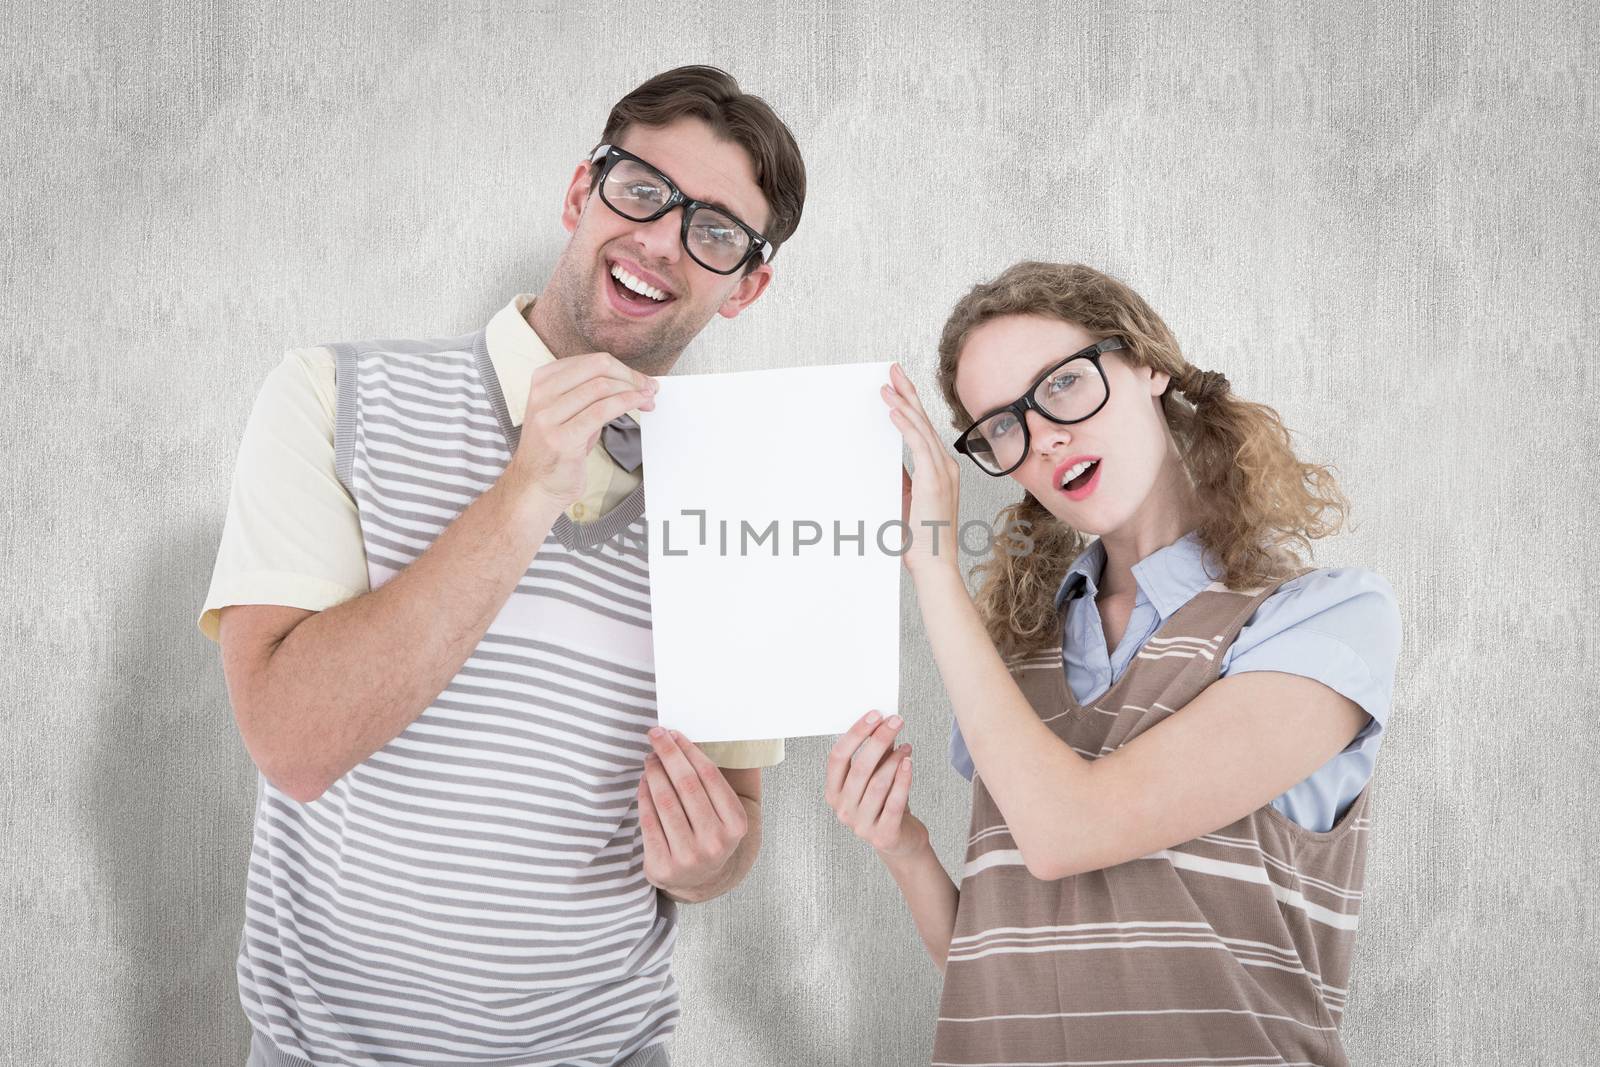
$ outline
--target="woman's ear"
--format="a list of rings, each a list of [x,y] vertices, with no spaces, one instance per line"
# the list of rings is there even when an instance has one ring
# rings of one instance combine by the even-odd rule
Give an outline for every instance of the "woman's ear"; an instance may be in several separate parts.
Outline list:
[[[1171,374],[1151,367],[1151,376],[1150,395],[1158,397],[1164,394],[1171,379]]]

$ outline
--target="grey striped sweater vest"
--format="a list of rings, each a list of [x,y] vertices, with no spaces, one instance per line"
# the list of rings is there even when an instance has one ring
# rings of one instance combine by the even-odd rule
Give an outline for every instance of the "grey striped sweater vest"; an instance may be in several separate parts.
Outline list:
[[[644,879],[635,793],[655,711],[642,488],[596,523],[579,526],[562,516],[467,662],[428,708],[402,733],[305,806],[264,783],[258,804],[238,974],[242,1007],[283,1064],[609,1065],[666,1036],[677,1016],[677,991],[669,967],[675,932],[674,905]],[[518,442],[481,333],[447,340],[336,344],[338,474],[357,505],[373,589],[414,561],[505,468]]]
[[[1364,879],[1370,783],[1330,831],[1321,834],[1299,826],[1268,805],[1222,829],[1140,859],[1054,881],[1039,881],[1029,873],[982,778],[975,776],[969,841],[935,1040],[935,1064],[1227,1065],[1347,1064],[1336,1029],[1344,1008]],[[1224,652],[1262,601],[1281,584],[1234,592],[1213,581],[1174,613],[1145,644],[1116,683],[1089,708],[1073,701],[1058,648],[1012,661],[1010,671],[1043,721],[1081,756],[1097,760],[1181,709],[1217,678]]]

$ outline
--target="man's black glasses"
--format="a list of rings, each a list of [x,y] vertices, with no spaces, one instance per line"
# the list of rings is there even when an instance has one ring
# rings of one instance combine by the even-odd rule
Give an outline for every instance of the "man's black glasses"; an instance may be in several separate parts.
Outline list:
[[[764,264],[772,258],[773,246],[763,235],[720,207],[686,197],[672,180],[651,164],[613,145],[601,144],[591,155],[590,162],[601,164],[597,182],[602,201],[617,214],[634,222],[651,222],[681,205],[683,212],[680,240],[689,256],[708,270],[721,275],[733,274],[758,255]]]

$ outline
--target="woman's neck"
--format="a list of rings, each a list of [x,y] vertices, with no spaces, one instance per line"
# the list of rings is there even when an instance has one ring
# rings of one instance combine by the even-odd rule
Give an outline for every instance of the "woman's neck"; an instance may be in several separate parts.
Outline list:
[[[1185,470],[1174,452],[1163,466],[1163,472],[1144,503],[1120,529],[1103,534],[1101,538],[1106,554],[1104,569],[1097,585],[1097,597],[1133,597],[1137,584],[1133,574],[1133,566],[1158,550],[1174,543],[1199,526],[1201,511],[1198,498]]]

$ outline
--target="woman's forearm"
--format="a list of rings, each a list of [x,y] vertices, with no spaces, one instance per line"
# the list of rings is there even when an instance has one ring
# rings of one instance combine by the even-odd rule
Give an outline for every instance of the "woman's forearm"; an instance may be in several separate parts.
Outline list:
[[[928,567],[915,573],[918,600],[933,655],[975,767],[1001,812],[1030,872],[1043,880],[1064,876],[1075,845],[1068,832],[1075,822],[1065,815],[1088,812],[1090,764],[1054,735],[1033,711],[990,640],[959,573],[952,567]]]
[[[908,904],[918,931],[930,956],[942,974],[944,970],[954,927],[959,895],[959,891],[935,853],[922,827],[922,843],[918,848],[904,855],[880,855]]]

